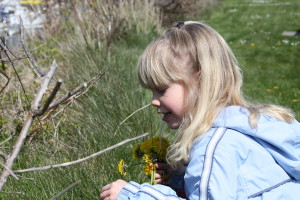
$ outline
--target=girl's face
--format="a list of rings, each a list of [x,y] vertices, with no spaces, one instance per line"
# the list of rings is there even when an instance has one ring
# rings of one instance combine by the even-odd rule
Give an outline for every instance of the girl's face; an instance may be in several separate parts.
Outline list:
[[[176,83],[174,82],[160,88],[154,89],[152,91],[153,95],[152,99],[151,104],[156,107],[159,114],[163,114],[163,116],[162,120],[166,122],[171,129],[177,129],[181,125],[183,118],[185,114],[185,100],[186,90],[185,86],[181,83]]]

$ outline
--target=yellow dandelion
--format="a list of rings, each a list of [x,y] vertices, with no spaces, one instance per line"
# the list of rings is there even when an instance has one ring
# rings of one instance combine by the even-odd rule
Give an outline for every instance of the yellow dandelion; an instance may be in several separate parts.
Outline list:
[[[166,138],[162,137],[154,137],[142,143],[140,147],[141,151],[145,153],[150,155],[150,157],[154,158],[160,161],[164,161],[166,156],[167,149],[169,146],[168,140]]]
[[[273,92],[273,90],[271,89],[266,89],[267,92]]]
[[[251,47],[255,47],[257,45],[255,43],[251,43],[250,45]]]
[[[151,163],[151,159],[149,154],[144,154],[142,158],[145,163]]]
[[[275,89],[275,90],[280,88],[278,87],[280,86],[274,86],[273,89]]]
[[[151,163],[145,163],[143,167],[144,168],[144,172],[146,176],[151,177],[152,174],[154,169],[155,169],[155,168],[154,164],[150,162]]]
[[[118,170],[121,175],[126,176],[127,172],[126,171],[127,166],[126,166],[124,161],[122,158],[118,164]]]
[[[54,52],[52,53],[57,52],[57,50],[53,48],[53,49],[50,50],[50,52]]]
[[[292,103],[293,101],[294,103],[299,101],[297,100],[299,99],[292,99]]]
[[[133,158],[138,161],[138,160],[142,159],[142,158],[144,154],[144,153],[141,149],[141,145],[139,144],[137,145],[133,148]]]

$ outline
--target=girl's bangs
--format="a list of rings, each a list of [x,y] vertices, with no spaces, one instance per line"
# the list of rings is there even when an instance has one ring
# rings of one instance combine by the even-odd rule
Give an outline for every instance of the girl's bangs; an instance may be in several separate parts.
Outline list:
[[[169,84],[170,82],[175,81],[175,75],[172,69],[173,69],[174,64],[172,60],[172,53],[168,52],[168,48],[162,48],[166,45],[159,45],[158,40],[147,47],[147,48],[140,58],[138,66],[138,73],[140,82],[143,87],[150,89],[154,89],[162,87]]]

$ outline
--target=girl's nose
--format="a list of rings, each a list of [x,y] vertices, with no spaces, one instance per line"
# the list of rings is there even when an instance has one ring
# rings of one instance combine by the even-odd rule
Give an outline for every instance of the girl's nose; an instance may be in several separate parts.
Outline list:
[[[156,98],[154,94],[151,101],[151,105],[157,107],[161,106],[160,105],[160,102],[157,97]]]

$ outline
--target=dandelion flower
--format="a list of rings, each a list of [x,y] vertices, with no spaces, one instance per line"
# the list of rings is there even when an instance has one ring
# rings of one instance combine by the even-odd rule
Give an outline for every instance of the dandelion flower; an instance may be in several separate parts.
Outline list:
[[[145,154],[141,149],[141,145],[139,144],[140,145],[136,145],[133,149],[133,158],[138,161],[138,160],[142,159],[143,155]]]
[[[127,172],[126,171],[127,166],[126,166],[124,161],[122,158],[118,164],[118,170],[121,175],[126,176]]]
[[[273,89],[279,89],[279,86],[274,86]]]
[[[145,154],[149,154],[151,158],[155,158],[159,161],[164,161],[166,156],[167,149],[169,146],[168,140],[166,138],[162,137],[155,137],[148,140],[141,144],[140,148]]]
[[[49,50],[53,53],[58,51],[57,50],[53,48],[54,49]]]
[[[252,46],[250,47],[255,47],[257,45],[254,43],[249,44]]]
[[[271,89],[266,89],[267,92],[273,92],[273,90]]]
[[[299,99],[292,99],[292,103],[293,101],[294,103],[299,101],[297,100]]]
[[[152,161],[149,155],[150,154],[145,154],[143,157],[144,163],[145,161],[144,167],[143,165],[145,175],[149,177],[153,174],[153,172],[155,169],[155,165]]]

